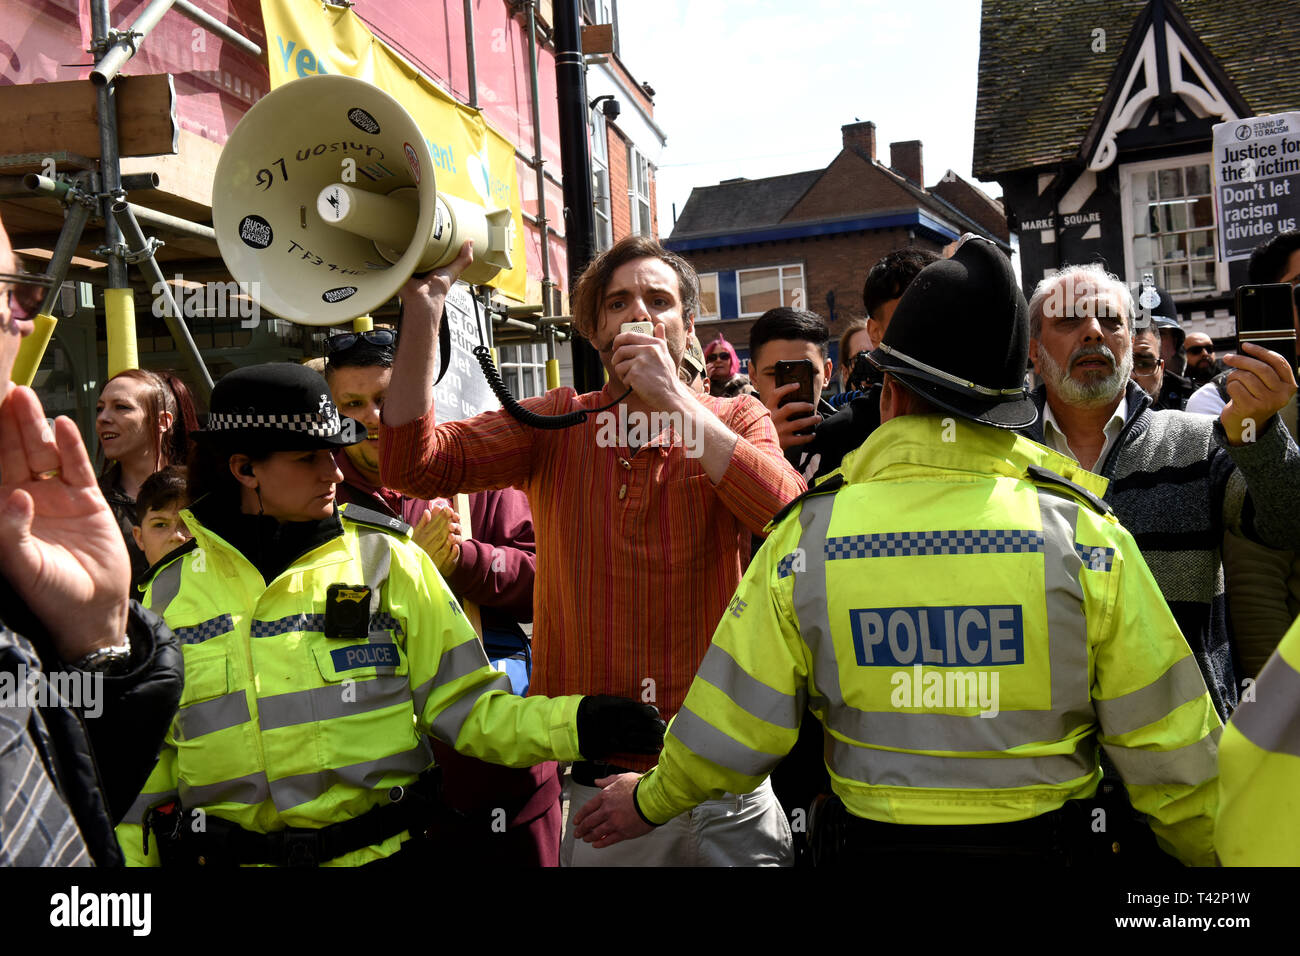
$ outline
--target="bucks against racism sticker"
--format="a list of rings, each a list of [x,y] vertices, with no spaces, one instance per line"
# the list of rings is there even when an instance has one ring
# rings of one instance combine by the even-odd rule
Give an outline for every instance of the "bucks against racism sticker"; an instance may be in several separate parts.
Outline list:
[[[334,304],[348,299],[358,291],[357,287],[347,286],[328,290],[322,294],[322,300],[329,304]]]
[[[260,216],[249,214],[242,219],[239,226],[239,236],[244,243],[253,248],[261,250],[269,247],[273,240],[273,231],[268,221]]]
[[[377,121],[365,110],[359,107],[354,107],[347,114],[349,121],[357,128],[362,131],[373,135],[380,133],[380,127]]]

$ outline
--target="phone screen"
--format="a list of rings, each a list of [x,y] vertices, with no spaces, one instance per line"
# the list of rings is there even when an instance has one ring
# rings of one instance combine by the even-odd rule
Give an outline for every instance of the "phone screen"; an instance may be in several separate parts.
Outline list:
[[[1250,342],[1282,354],[1295,368],[1297,357],[1292,288],[1287,282],[1239,286],[1236,294],[1238,343]]]

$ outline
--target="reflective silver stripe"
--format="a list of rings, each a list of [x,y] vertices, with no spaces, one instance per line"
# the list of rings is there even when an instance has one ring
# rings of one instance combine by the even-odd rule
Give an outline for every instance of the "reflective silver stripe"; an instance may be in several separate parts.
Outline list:
[[[405,676],[382,676],[371,679],[357,680],[276,695],[258,699],[259,723],[264,731],[316,721],[323,721],[371,711],[410,702],[412,697],[408,680]]]
[[[722,691],[728,698],[753,716],[782,728],[797,729],[804,709],[804,692],[792,695],[773,689],[746,672],[725,649],[715,643],[710,646],[698,669],[697,678],[702,678]]]
[[[483,686],[469,691],[442,709],[433,720],[431,730],[440,739],[454,747],[459,737],[463,724],[481,697],[492,691],[503,691],[508,694],[512,692],[508,675],[496,671],[491,682]]]
[[[438,676],[429,679],[413,690],[414,705],[414,709],[417,716],[422,716],[424,712],[428,699],[435,685]]]
[[[188,705],[178,711],[175,721],[178,740],[189,741],[205,735],[236,726],[251,720],[245,691],[241,689],[216,698]]]
[[[1099,718],[1103,733],[1108,736],[1122,735],[1154,723],[1166,717],[1175,709],[1206,694],[1207,688],[1195,658],[1189,655],[1171,665],[1161,677],[1146,687],[1109,700],[1094,699],[1093,703]]]
[[[795,573],[792,588],[792,607],[797,619],[801,637],[811,652],[812,668],[810,693],[815,692],[818,699],[824,699],[828,728],[843,718],[844,702],[827,606],[826,554],[824,544],[827,538],[835,499],[834,495],[811,496],[801,504],[799,518],[802,529],[798,546],[805,557],[806,569]]]
[[[185,556],[181,556],[169,564],[155,575],[150,587],[150,594],[149,609],[163,617],[167,608],[179,592],[181,580],[182,566],[185,560]]]
[[[479,640],[469,640],[444,651],[439,660],[434,676],[414,690],[415,712],[422,715],[429,696],[435,688],[446,685],[471,674],[480,668],[491,665]]]
[[[1166,786],[1171,785],[1197,785],[1217,776],[1217,744],[1223,728],[1215,728],[1210,734],[1195,743],[1171,751],[1158,751],[1123,747],[1105,743],[1105,749],[1126,785]]]
[[[1091,736],[1083,736],[1079,741],[1074,752],[1069,754],[1052,754],[1035,757],[961,757],[926,755],[882,750],[854,745],[835,738],[829,738],[828,767],[837,775],[869,785],[952,790],[979,790],[1043,786],[1059,786],[1092,774],[1096,769]]]
[[[185,780],[180,781],[178,789],[181,802],[187,809],[226,802],[255,806],[267,800],[270,795],[270,788],[265,774],[260,771],[252,774],[215,783],[195,786],[188,784]]]
[[[465,641],[443,652],[439,660],[434,680],[433,687],[441,686],[462,678],[483,667],[489,666],[489,661],[481,643],[476,639]]]
[[[389,574],[391,563],[391,548],[387,533],[373,529],[361,528],[358,532],[358,543],[364,583],[371,589],[370,615],[372,619],[378,614],[381,608],[381,589]]]
[[[674,718],[668,732],[696,754],[723,768],[748,776],[766,776],[779,763],[783,756],[757,751],[735,740],[683,706]]]
[[[139,794],[123,816],[121,823],[142,825],[145,816],[151,807],[177,799],[178,795],[177,790],[170,790],[165,792],[147,793]]]
[[[1232,715],[1231,724],[1255,745],[1267,751],[1300,757],[1300,675],[1281,654],[1275,652],[1261,672],[1254,686],[1254,700],[1243,702]]]
[[[394,774],[417,775],[433,764],[433,753],[426,739],[422,738],[416,746],[404,752],[343,767],[292,776],[273,781],[270,786],[276,807],[283,812],[323,796],[331,787],[342,784],[368,790],[379,788],[384,777]]]

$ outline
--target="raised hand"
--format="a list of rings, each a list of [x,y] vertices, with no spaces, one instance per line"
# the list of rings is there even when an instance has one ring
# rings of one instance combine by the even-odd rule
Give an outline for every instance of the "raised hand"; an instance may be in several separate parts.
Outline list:
[[[655,319],[653,335],[631,332],[620,332],[612,342],[613,353],[611,359],[615,372],[624,385],[633,389],[638,397],[652,409],[668,410],[690,391],[681,382],[666,341],[666,326],[661,320]]]
[[[1253,343],[1242,343],[1242,353],[1225,355],[1223,362],[1233,369],[1226,378],[1225,387],[1230,399],[1220,414],[1220,420],[1231,445],[1241,445],[1262,431],[1268,421],[1287,404],[1297,390],[1294,373],[1288,361],[1281,355]],[[1252,422],[1254,426],[1247,431],[1247,422]]]
[[[780,446],[783,450],[811,442],[815,437],[813,430],[821,423],[822,418],[813,404],[802,402],[789,402],[780,406],[771,413]],[[777,387],[774,394],[778,399],[799,390],[800,384],[795,381]],[[806,430],[807,434],[798,434]]]
[[[0,409],[0,571],[47,629],[62,660],[73,663],[96,648],[121,644],[125,631],[130,581],[130,563],[121,532],[98,486],[84,445],[72,420],[58,417],[51,433],[38,398],[30,388],[15,387]]]

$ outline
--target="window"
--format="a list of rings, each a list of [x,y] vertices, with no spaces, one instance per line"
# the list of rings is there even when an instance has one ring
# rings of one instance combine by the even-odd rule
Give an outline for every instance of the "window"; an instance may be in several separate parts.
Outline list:
[[[742,316],[758,315],[772,308],[783,306],[802,309],[805,301],[803,267],[797,264],[758,269],[742,270],[737,271],[740,304],[739,311]]]
[[[628,193],[630,205],[632,234],[651,235],[653,230],[650,208],[650,165],[647,159],[629,144],[628,149]]]
[[[592,146],[593,178],[593,201],[595,216],[596,252],[604,251],[612,245],[611,210],[611,199],[609,185],[608,137],[604,114],[598,109],[590,111]]]
[[[702,321],[715,320],[720,317],[717,273],[705,273],[699,275],[700,285],[700,313],[696,318]]]
[[[545,363],[545,347],[540,344],[524,344],[522,345],[503,345],[499,347],[500,362],[499,367],[505,384],[516,398],[526,398],[543,394],[546,390]]]
[[[1127,253],[1128,278],[1135,283],[1146,272],[1153,272],[1156,283],[1174,296],[1210,295],[1227,289],[1226,269],[1221,269],[1216,259],[1217,239],[1212,176],[1208,159],[1194,159],[1157,161],[1127,165],[1122,172],[1122,198],[1125,235],[1132,237]]]

